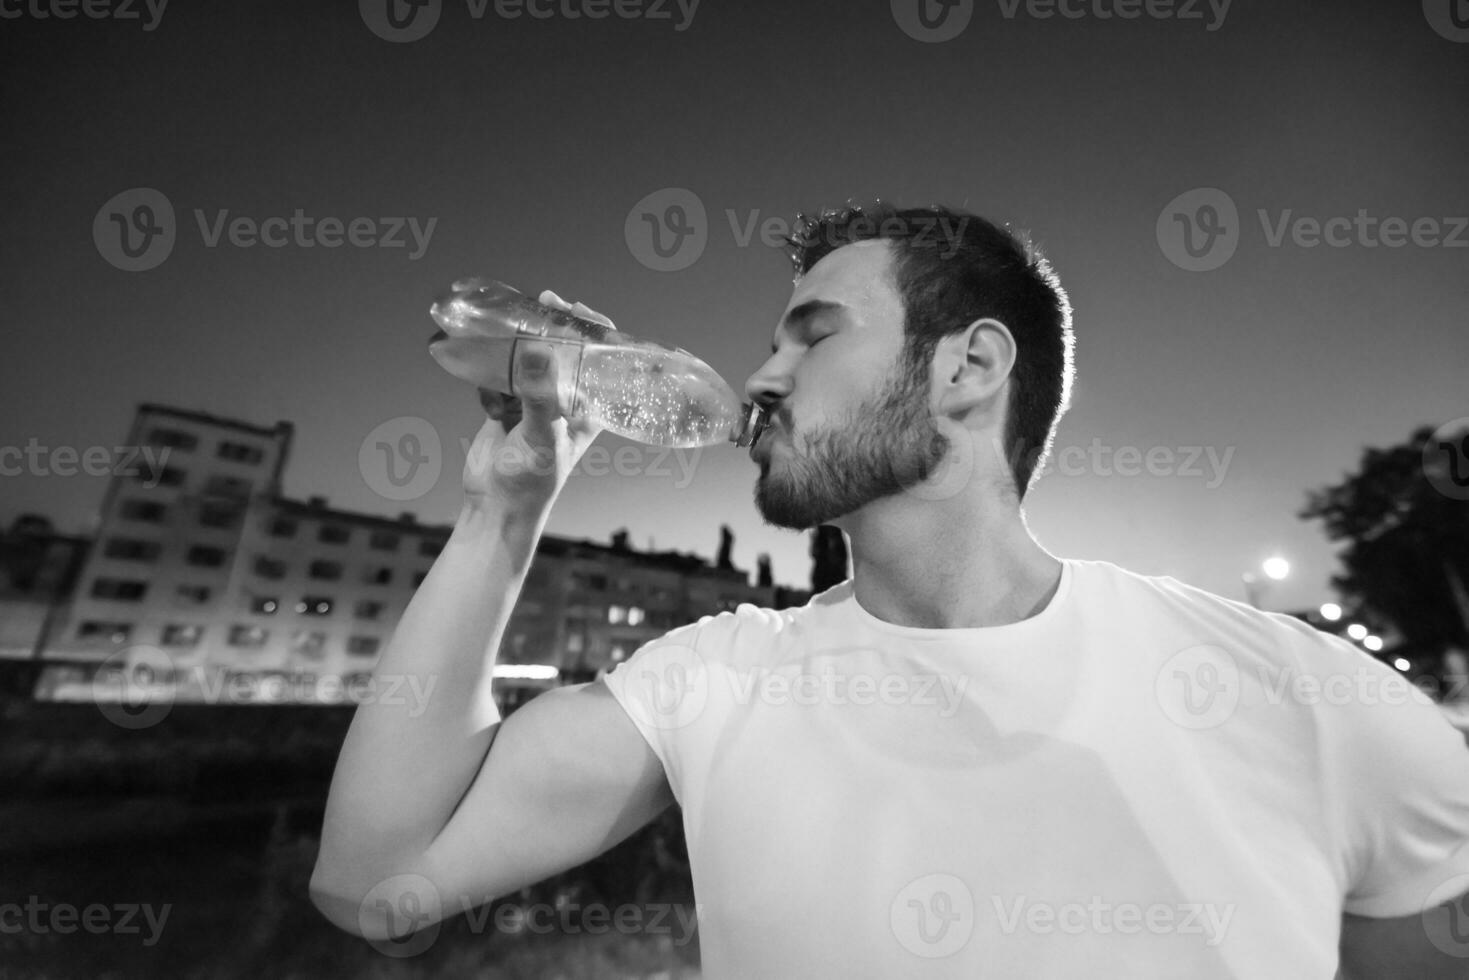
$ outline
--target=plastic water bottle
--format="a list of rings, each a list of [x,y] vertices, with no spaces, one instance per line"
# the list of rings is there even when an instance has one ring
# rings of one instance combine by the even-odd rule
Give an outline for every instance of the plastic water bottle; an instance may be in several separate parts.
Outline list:
[[[456,377],[489,390],[518,395],[513,371],[516,345],[525,338],[550,345],[557,363],[558,407],[565,416],[586,418],[613,433],[647,444],[671,447],[706,446],[728,441],[740,446],[751,446],[765,426],[760,406],[742,402],[728,383],[703,361],[686,350],[665,347],[539,302],[496,280],[472,278],[457,281],[432,306],[430,313],[441,329],[430,338],[429,351],[439,364]]]

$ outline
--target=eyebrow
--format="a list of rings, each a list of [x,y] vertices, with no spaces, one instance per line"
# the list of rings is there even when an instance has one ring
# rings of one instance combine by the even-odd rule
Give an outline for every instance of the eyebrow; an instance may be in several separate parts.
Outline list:
[[[824,300],[809,300],[795,307],[786,314],[781,323],[789,329],[799,329],[820,316],[830,314],[838,314],[846,310],[846,306],[839,302]],[[778,353],[778,344],[772,341],[771,354]]]

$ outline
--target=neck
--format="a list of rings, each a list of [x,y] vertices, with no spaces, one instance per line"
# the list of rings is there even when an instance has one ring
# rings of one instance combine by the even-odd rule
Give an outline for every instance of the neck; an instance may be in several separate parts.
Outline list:
[[[919,505],[899,497],[878,501],[836,523],[849,535],[852,553],[854,596],[864,609],[879,619],[901,626],[942,629],[1002,626],[1027,619],[1044,609],[1060,584],[1061,563],[1033,540],[1017,504],[988,497],[980,500],[962,493],[952,500]]]

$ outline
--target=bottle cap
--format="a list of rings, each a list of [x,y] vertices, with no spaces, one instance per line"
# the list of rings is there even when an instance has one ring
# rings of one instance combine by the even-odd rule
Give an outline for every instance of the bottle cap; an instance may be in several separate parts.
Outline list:
[[[763,432],[768,422],[763,407],[753,402],[747,402],[742,405],[742,414],[738,423],[731,433],[729,440],[740,447],[752,447]]]

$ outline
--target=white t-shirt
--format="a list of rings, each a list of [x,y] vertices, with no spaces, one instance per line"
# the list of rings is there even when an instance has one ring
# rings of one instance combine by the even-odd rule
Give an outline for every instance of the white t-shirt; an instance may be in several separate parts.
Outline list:
[[[697,899],[704,978],[892,978],[1330,980],[1336,967],[1341,914],[1408,916],[1469,891],[1469,749],[1437,707],[1394,671],[1351,645],[1291,617],[1262,612],[1164,577],[1143,577],[1105,562],[1065,560],[1058,591],[1044,610],[1028,620],[993,628],[907,628],[877,619],[855,601],[850,580],[817,595],[804,607],[776,611],[745,604],[651,640],[603,679],[660,759],[681,806]]]

